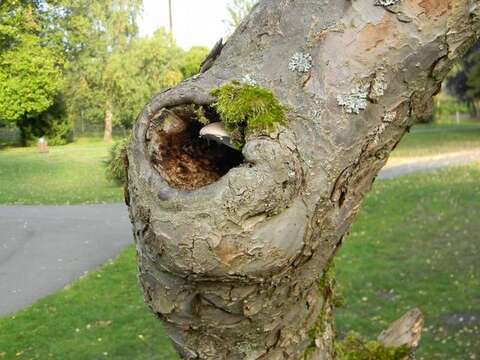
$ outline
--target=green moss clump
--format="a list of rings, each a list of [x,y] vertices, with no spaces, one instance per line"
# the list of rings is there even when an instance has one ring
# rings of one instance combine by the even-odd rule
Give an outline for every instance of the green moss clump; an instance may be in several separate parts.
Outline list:
[[[220,116],[221,121],[224,123],[226,131],[230,134],[233,143],[239,147],[243,146],[245,140],[245,136],[252,134],[267,134],[275,129],[277,124],[283,124],[286,122],[285,109],[278,101],[271,91],[257,86],[244,84],[234,81],[214,90],[210,93],[217,98],[213,106]]]
[[[197,121],[204,125],[208,125],[210,122],[210,121],[206,116],[204,108],[201,106],[193,105],[192,109],[196,117]]]
[[[330,297],[330,293],[333,293],[334,290],[336,285],[335,276],[335,263],[333,259],[333,257],[325,267],[323,273],[321,277],[318,281],[318,287],[323,293],[324,298]]]
[[[335,343],[336,359],[341,360],[402,360],[406,358],[410,355],[411,350],[405,346],[393,348],[391,347],[386,347],[377,341],[371,341],[365,342],[357,333],[349,333],[345,339]]]

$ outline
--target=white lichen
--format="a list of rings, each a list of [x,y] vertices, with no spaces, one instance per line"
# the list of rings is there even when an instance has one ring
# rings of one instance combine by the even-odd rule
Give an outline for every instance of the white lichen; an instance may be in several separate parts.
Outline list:
[[[243,76],[241,82],[242,82],[248,85],[252,86],[256,86],[258,85],[256,80],[253,78],[251,74],[247,74]]]
[[[384,95],[385,91],[387,88],[387,84],[385,78],[385,74],[381,71],[380,71],[376,73],[371,85],[369,97],[372,101],[377,102],[380,97]]]
[[[385,7],[394,5],[399,2],[401,1],[399,0],[377,0],[375,4],[375,5],[379,6],[383,6]]]
[[[314,99],[313,104],[308,111],[309,111],[309,116],[312,120],[317,121],[319,121],[320,120],[325,108],[325,106],[320,100],[316,99]]]
[[[310,54],[306,53],[297,52],[290,59],[288,67],[290,71],[294,71],[302,73],[305,73],[309,71],[312,67],[312,57]]]
[[[370,134],[373,138],[373,142],[376,146],[380,141],[381,136],[385,131],[388,125],[394,121],[398,113],[394,112],[389,112],[387,111],[384,115],[382,119],[382,123]]]
[[[366,109],[368,102],[369,87],[368,86],[357,86],[351,90],[350,94],[340,95],[337,96],[337,102],[339,106],[345,107],[345,112],[352,114],[359,114],[360,111]]]
[[[390,123],[394,121],[397,115],[397,113],[395,112],[386,112],[383,118],[383,122],[388,123]]]
[[[387,123],[383,122],[375,129],[374,133],[374,137],[373,142],[374,144],[378,144],[380,140],[380,137],[384,132],[387,126]]]

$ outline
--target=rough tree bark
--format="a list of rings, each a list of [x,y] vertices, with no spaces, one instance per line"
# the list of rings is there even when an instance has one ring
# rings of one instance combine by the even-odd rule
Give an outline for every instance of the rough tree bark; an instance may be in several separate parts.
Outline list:
[[[139,276],[147,304],[164,323],[167,331],[181,356],[188,359],[301,359],[332,359],[334,338],[331,283],[324,273],[351,226],[362,200],[388,156],[417,117],[424,116],[453,62],[469,48],[479,36],[479,0],[262,0],[225,45],[211,67],[201,74],[153,97],[138,118],[128,156],[128,202],[138,252]],[[198,145],[198,125],[191,104],[203,105],[212,121],[219,119],[210,106],[215,100],[209,91],[232,80],[247,81],[272,90],[281,103],[288,108],[288,124],[268,136],[250,136],[240,155],[208,144]]]

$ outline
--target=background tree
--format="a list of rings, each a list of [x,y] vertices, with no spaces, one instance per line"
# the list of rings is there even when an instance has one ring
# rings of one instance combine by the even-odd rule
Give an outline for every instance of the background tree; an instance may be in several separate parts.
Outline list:
[[[475,50],[470,53],[468,61],[469,61],[469,69],[467,77],[467,88],[466,95],[468,98],[470,103],[472,104],[473,112],[476,118],[479,118],[480,108],[480,43],[476,45]]]
[[[480,79],[480,43],[476,43],[462,59],[461,58],[452,71],[452,75],[447,78],[446,87],[448,92],[462,102],[465,102],[469,108],[471,117],[475,118],[479,118],[479,107],[480,95],[479,91]]]
[[[98,120],[99,115],[102,114],[104,126],[104,141],[110,142],[112,138],[112,130],[114,119],[114,105],[115,101],[114,86],[111,82],[112,70],[116,66],[108,63],[116,61],[111,57],[124,55],[128,52],[132,42],[136,38],[138,31],[137,20],[142,8],[142,0],[114,0],[104,1],[85,0],[77,2],[73,1],[65,4],[66,12],[65,22],[69,24],[68,38],[73,45],[73,57],[68,77],[69,86],[67,92],[67,96],[69,100],[69,112],[74,116],[85,116],[85,104],[88,104],[88,115],[93,116],[92,121]]]
[[[111,141],[111,128],[114,123],[130,128],[143,105],[152,94],[166,87],[173,86],[183,79],[198,72],[199,65],[208,52],[206,48],[197,47],[185,52],[177,46],[172,36],[163,29],[159,29],[150,37],[139,38],[136,34],[136,24],[130,19],[134,19],[141,2],[130,3],[131,10],[121,10],[114,6],[102,6],[98,9],[87,7],[72,8],[79,13],[73,21],[79,28],[74,31],[73,25],[69,25],[75,36],[71,43],[78,42],[75,48],[80,49],[72,60],[67,79],[68,110],[73,122],[86,121],[95,124],[105,123],[104,140]],[[99,26],[94,19],[103,19],[104,25]],[[83,31],[84,35],[77,35]]]
[[[53,127],[62,127],[65,118],[64,113],[58,110],[62,105],[59,96],[63,83],[62,69],[64,64],[63,55],[53,37],[47,11],[38,2],[22,1],[13,1],[0,3],[0,84],[0,120],[16,124],[21,129],[21,139],[24,144],[34,136],[55,134]],[[55,104],[56,110],[47,117],[41,115]],[[52,129],[44,124],[47,120],[51,121]]]
[[[230,38],[208,69],[198,76],[152,98],[136,122],[131,146],[128,151],[128,202],[138,254],[139,277],[147,303],[158,318],[163,320],[167,332],[181,356],[187,359],[332,359],[336,357],[333,317],[335,298],[332,262],[360,208],[363,198],[391,152],[416,120],[427,115],[433,98],[456,60],[477,41],[480,30],[480,7],[477,0],[426,1],[372,0],[304,1],[262,0]],[[405,333],[418,340],[422,320],[415,310]],[[397,347],[405,344],[402,336],[389,336],[390,332],[381,337],[383,344]],[[235,136],[243,142],[231,146],[224,145]],[[200,137],[200,132],[211,135],[217,142]],[[223,121],[224,130],[219,123],[204,129],[205,124]],[[403,359],[406,353],[397,353],[395,358]]]
[[[227,6],[227,10],[229,15],[229,19],[227,19],[227,23],[229,27],[232,32],[239,26],[241,22],[249,13],[253,7],[259,0],[230,0]]]
[[[107,62],[104,75],[105,86],[111,96],[113,108],[113,117],[127,128],[131,128],[134,120],[151,94],[179,83],[183,78],[182,68],[184,64],[182,60],[183,52],[175,43],[172,37],[163,28],[156,31],[152,37],[134,39],[126,51],[113,52]],[[193,67],[191,61],[189,66]],[[126,72],[130,76],[125,76]]]
[[[182,63],[180,68],[184,78],[188,78],[193,76],[199,72],[200,65],[207,56],[209,52],[208,48],[199,46],[195,46],[185,53],[182,59]]]
[[[5,85],[0,91],[0,120],[17,125],[21,130],[23,144],[35,137],[47,135],[51,144],[63,143],[72,138],[72,124],[104,126],[104,141],[111,141],[113,124],[117,124],[125,128],[130,128],[142,106],[152,93],[176,84],[184,78],[197,74],[201,62],[208,52],[206,48],[196,47],[186,52],[179,48],[171,35],[161,28],[151,37],[139,38],[137,20],[142,8],[142,0],[51,0],[38,2],[22,1],[3,2],[0,6],[1,25],[0,30],[1,61],[0,78]]]

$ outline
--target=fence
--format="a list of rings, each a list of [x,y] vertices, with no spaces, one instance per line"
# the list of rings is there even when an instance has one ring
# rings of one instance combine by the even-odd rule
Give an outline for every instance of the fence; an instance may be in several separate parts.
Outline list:
[[[99,138],[103,137],[104,129],[103,124],[88,124],[76,123],[73,128],[73,132],[74,138],[83,137],[90,137]],[[131,130],[124,127],[120,125],[115,125],[112,130],[112,135],[115,137],[125,137],[129,134]]]
[[[5,127],[0,127],[0,143],[14,144],[19,142],[20,138],[20,134],[19,130],[15,127],[9,126],[3,126]]]
[[[454,123],[458,124],[463,123],[469,123],[476,120],[472,119],[471,115],[467,113],[456,112],[455,114],[450,114],[438,116],[435,116],[435,120],[433,121],[440,123]]]
[[[72,130],[73,132],[74,138],[85,137],[99,138],[103,138],[104,130],[102,125],[89,124],[88,126],[74,126]],[[0,144],[18,144],[20,141],[20,132],[17,127],[11,126],[4,126],[0,128]],[[114,126],[112,130],[112,135],[116,138],[120,138],[128,136],[131,130],[127,129],[122,126]]]

